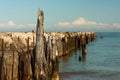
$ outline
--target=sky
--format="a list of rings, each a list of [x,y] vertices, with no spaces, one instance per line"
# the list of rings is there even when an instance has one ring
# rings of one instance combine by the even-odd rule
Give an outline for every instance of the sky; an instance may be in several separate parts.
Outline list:
[[[27,31],[31,31],[36,29],[37,17],[38,8],[39,8],[44,11],[45,16],[44,14],[45,19],[44,24],[45,24],[44,29],[46,31],[85,31],[104,32],[119,32],[120,30],[120,0],[0,0],[0,32],[6,32]]]

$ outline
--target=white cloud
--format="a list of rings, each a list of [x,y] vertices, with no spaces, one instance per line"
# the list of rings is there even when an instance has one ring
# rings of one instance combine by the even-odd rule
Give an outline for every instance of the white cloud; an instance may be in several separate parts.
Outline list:
[[[22,24],[18,24],[17,27],[25,27],[27,25]]]
[[[9,23],[0,23],[0,27],[16,27],[20,28],[27,27],[35,27],[37,25],[35,24],[18,24],[11,20],[9,21],[7,22]]]
[[[113,27],[120,28],[120,24],[116,23],[112,25],[115,26]]]
[[[25,31],[34,30],[36,26],[37,25],[33,23],[25,24],[20,24],[16,23],[12,20],[9,21],[5,23],[1,23],[0,21],[0,31]]]
[[[69,26],[71,24],[68,22],[59,22],[58,25],[60,26],[64,26],[62,27],[66,26]]]
[[[36,26],[36,24],[29,24],[26,26],[32,27]]]
[[[63,22],[65,21],[61,22],[61,21],[57,23],[57,26],[62,27],[66,27],[67,25],[67,31],[68,29],[73,30],[77,30],[90,31],[94,30],[97,31],[113,31],[114,30],[119,31],[120,29],[120,23],[109,23],[99,22],[92,20],[94,21],[90,20],[89,20],[85,18],[80,18],[76,19],[70,22],[68,21]]]
[[[109,24],[105,23],[103,23],[99,22],[99,23],[95,21],[91,21],[84,18],[79,18],[71,22],[58,22],[58,26],[109,26]]]
[[[101,26],[110,26],[110,24],[104,23],[99,23],[96,25]]]
[[[6,25],[1,23],[0,22],[0,27],[4,27]]]
[[[14,21],[9,21],[7,25],[10,26],[15,26],[15,25]]]
[[[76,26],[83,25],[96,25],[97,23],[93,21],[89,21],[84,18],[80,18],[78,19],[73,21],[72,24],[72,25]]]

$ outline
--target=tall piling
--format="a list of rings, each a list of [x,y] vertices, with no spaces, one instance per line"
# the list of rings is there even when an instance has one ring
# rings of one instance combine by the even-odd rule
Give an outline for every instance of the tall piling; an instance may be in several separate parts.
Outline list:
[[[44,47],[44,27],[43,29],[44,23],[44,15],[43,11],[39,9],[38,12],[37,27],[36,36],[36,40],[35,55],[35,80],[47,80],[47,72],[46,71],[47,67],[46,64],[47,66],[46,61]]]

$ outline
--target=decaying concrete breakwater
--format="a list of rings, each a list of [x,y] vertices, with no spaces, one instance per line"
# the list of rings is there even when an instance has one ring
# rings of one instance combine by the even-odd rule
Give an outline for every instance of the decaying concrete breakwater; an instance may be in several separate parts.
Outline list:
[[[29,79],[36,80],[57,80],[59,77],[58,67],[59,61],[59,56],[68,55],[70,51],[74,49],[81,48],[83,53],[83,58],[85,57],[84,54],[86,54],[86,50],[85,47],[87,43],[92,41],[96,38],[96,34],[93,32],[48,32],[44,33],[43,28],[44,24],[43,17],[44,16],[42,11],[40,10],[39,9],[38,15],[37,30],[35,34],[35,32],[11,33],[0,33],[0,74],[0,79],[3,80],[31,80]],[[38,47],[38,49],[35,48]]]

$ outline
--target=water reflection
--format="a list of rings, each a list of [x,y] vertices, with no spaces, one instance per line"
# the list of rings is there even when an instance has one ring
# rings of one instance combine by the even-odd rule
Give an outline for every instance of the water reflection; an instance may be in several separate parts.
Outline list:
[[[69,55],[66,55],[66,56],[59,58],[62,59],[63,62],[68,62],[69,58]]]

